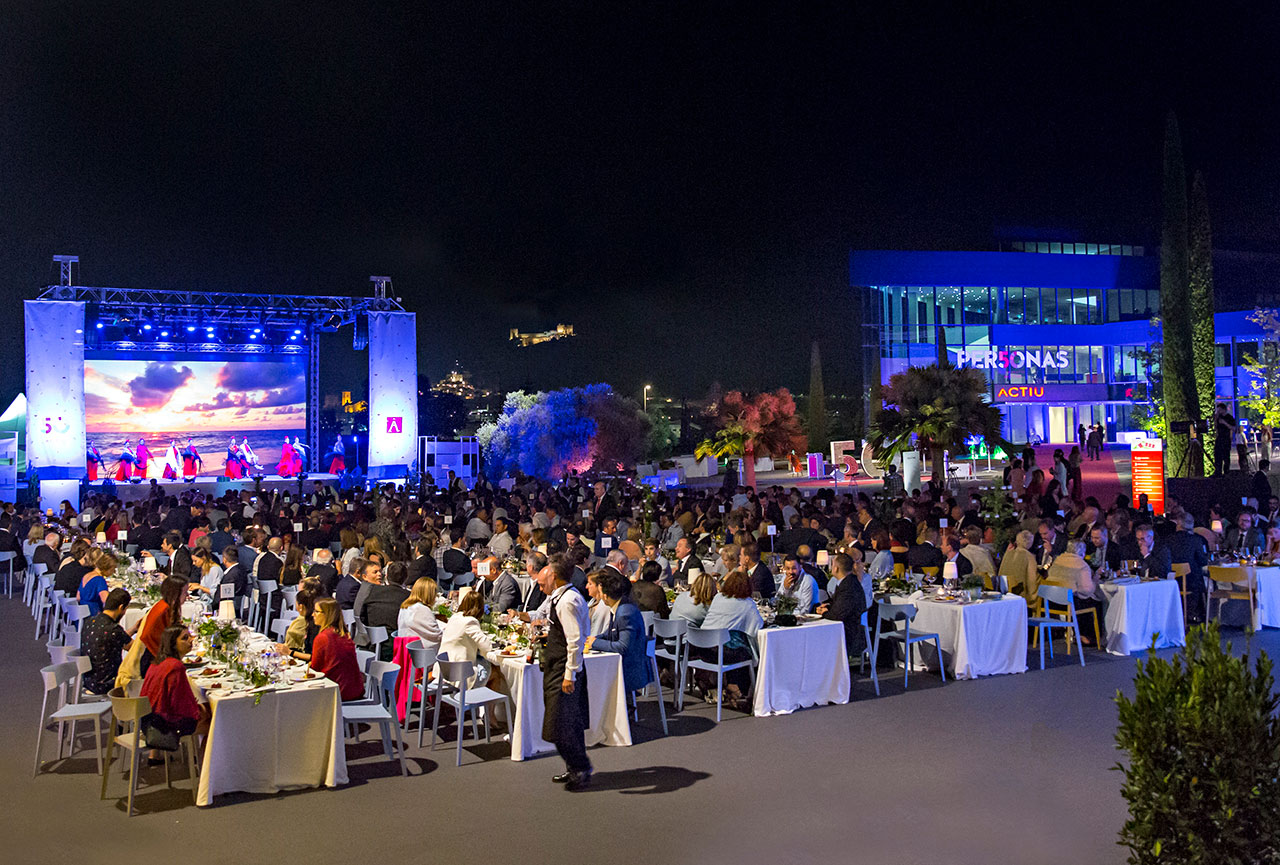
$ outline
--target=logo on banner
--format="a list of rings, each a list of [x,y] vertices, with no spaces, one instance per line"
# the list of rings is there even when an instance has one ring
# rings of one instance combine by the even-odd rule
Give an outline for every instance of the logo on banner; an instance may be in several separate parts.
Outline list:
[[[402,417],[387,417],[386,432],[389,433],[400,434],[403,430],[403,422]]]
[[[56,421],[46,416],[44,420],[46,434],[55,433],[59,435],[65,434],[70,431],[70,424],[61,417],[56,418]]]
[[[972,350],[952,348],[947,349],[956,356],[955,365],[959,367],[969,366],[977,368],[998,369],[1045,369],[1068,368],[1070,364],[1068,351],[1064,349],[1053,351],[1010,349],[998,347],[985,350]]]

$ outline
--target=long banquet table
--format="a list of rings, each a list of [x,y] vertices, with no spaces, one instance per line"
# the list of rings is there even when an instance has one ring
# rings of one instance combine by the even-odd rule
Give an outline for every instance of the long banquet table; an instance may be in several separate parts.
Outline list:
[[[226,670],[223,662],[211,661],[203,668],[191,670],[188,675],[198,698],[211,706],[211,723],[205,746],[197,796],[197,806],[209,805],[215,796],[228,792],[275,793],[283,790],[320,786],[335,787],[345,785],[348,780],[342,725],[341,701],[337,684],[322,676],[258,690],[243,687],[233,677],[203,675],[210,668]],[[259,633],[252,637],[255,648],[270,641]],[[290,678],[297,679],[306,672],[305,664],[294,669]]]
[[[1006,594],[999,598],[988,598],[975,602],[942,601],[924,597],[894,598],[894,602],[904,602],[916,605],[917,615],[911,626],[912,632],[938,633],[946,671],[958,680],[993,675],[1027,672],[1027,604],[1020,595]],[[915,657],[921,659],[925,666],[936,667],[938,661],[931,642],[914,644]]]
[[[847,703],[850,695],[850,678],[843,622],[820,620],[803,621],[796,627],[771,627],[758,630],[756,637],[760,660],[753,702],[753,713],[757,716],[787,714],[801,708],[834,703]]]
[[[628,746],[632,744],[626,697],[623,684],[621,655],[609,652],[586,652],[584,661],[588,684],[589,724],[584,737],[587,745]],[[511,760],[520,761],[555,751],[555,747],[541,737],[544,713],[543,674],[538,664],[527,662],[525,654],[509,657],[493,653],[489,659],[499,662],[513,701],[515,718],[511,726]]]
[[[1140,581],[1136,577],[1114,581],[1105,581],[1099,584],[1104,597],[1105,609],[1106,650],[1111,654],[1125,655],[1150,648],[1153,636],[1157,639],[1156,648],[1176,647],[1185,645],[1185,632],[1179,582],[1171,579]]]

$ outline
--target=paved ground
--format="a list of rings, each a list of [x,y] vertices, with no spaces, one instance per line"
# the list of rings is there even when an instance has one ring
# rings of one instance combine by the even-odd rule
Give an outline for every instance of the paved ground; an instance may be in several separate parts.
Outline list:
[[[1089,652],[1085,669],[1060,654],[1057,667],[1016,676],[943,684],[935,677],[920,674],[904,694],[900,675],[885,679],[880,699],[858,680],[853,703],[762,720],[731,713],[714,725],[713,707],[699,705],[673,721],[671,737],[638,728],[634,747],[593,750],[598,782],[589,792],[570,794],[548,782],[559,767],[555,758],[513,764],[504,744],[468,752],[463,767],[454,767],[452,750],[412,752],[412,777],[402,778],[372,745],[349,748],[351,784],[344,789],[303,791],[271,797],[228,795],[203,810],[191,806],[187,789],[140,794],[141,815],[126,819],[121,802],[100,802],[92,760],[74,759],[31,778],[40,668],[48,659],[19,600],[0,600],[0,645],[9,661],[0,670],[0,786],[5,792],[0,829],[9,846],[6,862],[102,862],[275,863],[292,860],[359,861],[686,862],[1092,863],[1124,862],[1125,855],[1114,842],[1125,813],[1114,765],[1115,691],[1130,684],[1135,661]],[[1280,630],[1260,638],[1275,653],[1280,647]]]

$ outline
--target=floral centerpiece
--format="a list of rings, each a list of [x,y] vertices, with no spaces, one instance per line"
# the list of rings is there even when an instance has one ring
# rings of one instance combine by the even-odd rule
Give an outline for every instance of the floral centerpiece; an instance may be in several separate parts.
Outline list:
[[[877,594],[886,595],[909,595],[915,588],[904,579],[895,576],[886,578],[881,580],[877,589]]]
[[[796,613],[798,602],[796,597],[788,593],[778,593],[774,599],[774,624],[781,626],[793,626],[797,624]]]
[[[960,586],[961,590],[967,592],[972,600],[978,600],[981,596],[985,586],[982,576],[974,574],[968,574],[960,582]]]

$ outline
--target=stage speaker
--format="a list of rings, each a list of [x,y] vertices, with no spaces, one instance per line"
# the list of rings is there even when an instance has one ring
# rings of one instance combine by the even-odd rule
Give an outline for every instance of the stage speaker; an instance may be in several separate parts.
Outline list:
[[[368,318],[366,313],[358,313],[355,317],[354,325],[353,346],[353,350],[358,351],[364,351],[368,346],[369,327],[368,322]]]

